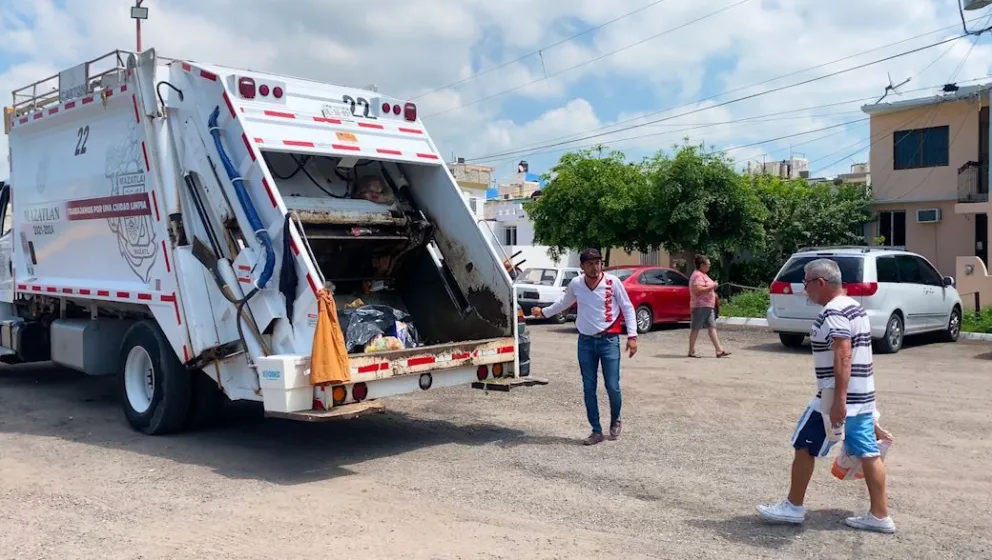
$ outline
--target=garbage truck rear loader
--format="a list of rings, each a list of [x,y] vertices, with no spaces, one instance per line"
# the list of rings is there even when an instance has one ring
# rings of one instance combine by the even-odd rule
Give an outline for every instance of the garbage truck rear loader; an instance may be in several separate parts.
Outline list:
[[[154,435],[206,424],[224,399],[261,401],[267,415],[312,421],[352,415],[374,407],[382,397],[458,385],[503,389],[545,382],[518,373],[516,304],[510,279],[495,248],[485,239],[417,114],[417,105],[371,91],[270,74],[160,58],[151,49],[142,53],[115,52],[14,92],[13,106],[4,111],[11,166],[9,182],[0,189],[0,352],[6,362],[51,361],[93,375],[117,375],[124,414],[135,429]],[[311,358],[315,351],[348,356],[340,379],[321,379]],[[314,337],[319,325],[340,330],[338,346]],[[331,311],[321,315],[320,298]]]

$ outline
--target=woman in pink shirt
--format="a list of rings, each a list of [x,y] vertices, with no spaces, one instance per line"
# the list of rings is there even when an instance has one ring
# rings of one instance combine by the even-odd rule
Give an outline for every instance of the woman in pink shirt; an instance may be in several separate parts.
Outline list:
[[[731,355],[721,347],[717,334],[715,324],[715,309],[717,305],[717,296],[715,291],[719,284],[707,276],[711,264],[709,258],[703,255],[696,255],[695,260],[695,270],[691,275],[689,280],[690,288],[690,298],[691,318],[688,357],[701,357],[696,354],[695,345],[700,329],[706,329],[713,344],[718,358]]]

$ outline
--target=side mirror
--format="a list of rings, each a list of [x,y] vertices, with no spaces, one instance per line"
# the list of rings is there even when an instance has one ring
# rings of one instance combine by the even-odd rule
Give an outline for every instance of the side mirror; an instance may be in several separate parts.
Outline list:
[[[951,276],[945,276],[943,279],[943,285],[946,287],[954,287],[955,285],[955,281],[953,277]]]

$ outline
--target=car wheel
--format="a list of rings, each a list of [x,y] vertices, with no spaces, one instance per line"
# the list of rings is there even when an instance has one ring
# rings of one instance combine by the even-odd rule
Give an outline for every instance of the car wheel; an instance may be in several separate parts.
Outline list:
[[[900,350],[903,343],[904,335],[904,324],[902,318],[898,313],[894,313],[889,317],[884,337],[876,341],[876,349],[879,353],[890,354],[896,353]]]
[[[566,314],[563,312],[558,314],[551,318],[551,321],[555,324],[562,324],[566,323],[568,319]]]
[[[789,348],[800,348],[802,345],[806,335],[799,334],[785,333],[780,333],[779,335],[781,343],[785,346]]]
[[[948,322],[948,326],[946,330],[942,332],[942,339],[946,342],[956,342],[959,337],[961,329],[961,322],[962,316],[960,308],[955,306],[952,311]]]
[[[637,330],[638,333],[643,334],[649,332],[653,325],[653,314],[650,308],[646,305],[638,308],[635,313]]]

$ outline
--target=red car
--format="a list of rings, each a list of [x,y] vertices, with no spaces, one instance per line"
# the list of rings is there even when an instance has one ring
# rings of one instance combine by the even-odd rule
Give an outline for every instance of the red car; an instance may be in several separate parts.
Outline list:
[[[646,333],[656,324],[682,322],[689,321],[691,317],[689,283],[688,278],[675,269],[657,266],[620,266],[606,269],[621,280],[629,295],[636,314],[638,333]]]

